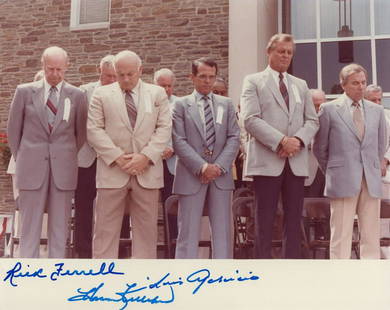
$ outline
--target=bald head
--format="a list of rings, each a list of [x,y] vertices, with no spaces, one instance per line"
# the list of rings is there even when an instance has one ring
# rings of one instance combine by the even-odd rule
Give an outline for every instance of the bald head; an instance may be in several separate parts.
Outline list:
[[[310,89],[310,91],[312,98],[313,103],[317,112],[318,113],[320,106],[322,103],[326,102],[326,99],[325,94],[322,90],[318,89]]]
[[[68,56],[65,50],[61,48],[56,46],[52,46],[44,50],[41,60],[46,81],[51,85],[55,86],[59,83],[64,80],[65,73],[68,67]]]
[[[126,50],[121,52],[116,55],[114,61],[114,65],[116,73],[117,80],[122,90],[132,90],[137,84],[140,77],[142,73],[142,62],[139,56],[135,53],[131,51]]]
[[[381,105],[382,101],[383,92],[381,87],[373,84],[369,85],[368,85],[365,91],[364,98],[377,104]]]
[[[164,88],[168,97],[169,99],[173,93],[174,86],[175,80],[175,76],[173,72],[169,69],[167,68],[163,68],[155,72],[154,77],[154,83]]]

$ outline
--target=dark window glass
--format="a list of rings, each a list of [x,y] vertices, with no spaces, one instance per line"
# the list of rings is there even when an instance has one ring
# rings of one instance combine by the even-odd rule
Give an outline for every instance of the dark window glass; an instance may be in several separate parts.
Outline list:
[[[289,72],[298,77],[304,79],[307,83],[309,88],[318,88],[317,73],[316,50],[316,43],[300,43],[296,45],[296,50],[294,54],[293,60],[289,70]]]
[[[377,73],[377,79],[378,83],[382,88],[384,92],[390,92],[390,57],[389,53],[390,49],[390,39],[385,39],[381,40],[375,40],[376,46],[376,51]]]
[[[371,50],[370,41],[366,40],[361,41],[352,41],[326,42],[321,44],[322,62],[322,76],[323,90],[328,94],[336,94],[344,92],[339,84],[339,72],[344,66],[350,63],[357,63],[363,66],[368,71],[368,79],[367,84],[371,83],[372,79]]]

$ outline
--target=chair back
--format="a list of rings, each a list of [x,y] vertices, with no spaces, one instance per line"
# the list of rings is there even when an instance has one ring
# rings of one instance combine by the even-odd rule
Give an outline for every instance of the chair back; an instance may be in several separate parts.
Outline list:
[[[306,212],[306,216],[309,218],[314,219],[329,219],[330,217],[330,201],[329,199],[325,197],[313,198],[309,197],[311,198],[304,198],[304,208]]]

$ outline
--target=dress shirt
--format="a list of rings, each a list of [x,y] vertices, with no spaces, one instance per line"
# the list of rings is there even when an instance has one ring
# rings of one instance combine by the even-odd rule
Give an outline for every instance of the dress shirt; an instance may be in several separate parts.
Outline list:
[[[50,90],[52,86],[47,82],[45,78],[44,79],[44,103],[45,105],[48,99],[50,94]],[[57,90],[56,94],[57,98],[57,102],[59,102],[60,93],[63,83],[63,81],[61,81],[55,86],[54,86]]]
[[[279,85],[280,81],[279,74],[282,73],[283,77],[283,81],[286,86],[288,92],[290,93],[289,90],[289,85],[287,79],[287,73],[285,72],[279,72],[274,70],[269,66],[268,65],[267,69],[271,74],[279,90]]]
[[[344,102],[346,103],[348,108],[350,112],[350,114],[353,120],[353,114],[355,109],[356,109],[353,105],[354,100],[353,100],[344,93],[345,98],[346,98]],[[362,100],[357,101],[357,102],[360,108],[359,110],[362,116],[363,122],[364,120],[364,114]]]
[[[205,119],[204,110],[205,100],[201,99],[205,96],[208,96],[209,98],[209,102],[213,116],[214,124],[215,122],[215,117],[214,108],[212,102],[212,95],[211,91],[208,95],[203,95],[195,91],[195,99],[198,106],[199,111],[202,122],[204,128],[204,132],[206,130],[205,125]]]
[[[139,105],[140,91],[140,80],[139,80],[135,87],[131,90],[131,95],[136,108],[138,110]],[[125,97],[126,93],[127,90],[124,90],[122,89],[123,100],[125,101]]]

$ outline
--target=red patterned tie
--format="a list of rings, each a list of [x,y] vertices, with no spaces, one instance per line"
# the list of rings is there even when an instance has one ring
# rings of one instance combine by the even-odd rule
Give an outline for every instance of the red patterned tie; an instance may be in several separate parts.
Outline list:
[[[48,115],[48,123],[50,132],[51,132],[54,125],[55,120],[57,112],[57,108],[58,104],[57,100],[57,96],[56,91],[57,93],[57,88],[53,86],[50,88],[49,95],[48,99],[46,103],[46,104]]]
[[[279,76],[279,88],[283,98],[286,104],[287,108],[288,110],[289,108],[289,96],[287,88],[283,80],[283,75],[280,71]]]
[[[134,129],[136,121],[137,115],[137,111],[132,95],[132,91],[126,91],[125,98],[126,107],[130,123],[133,129]]]

